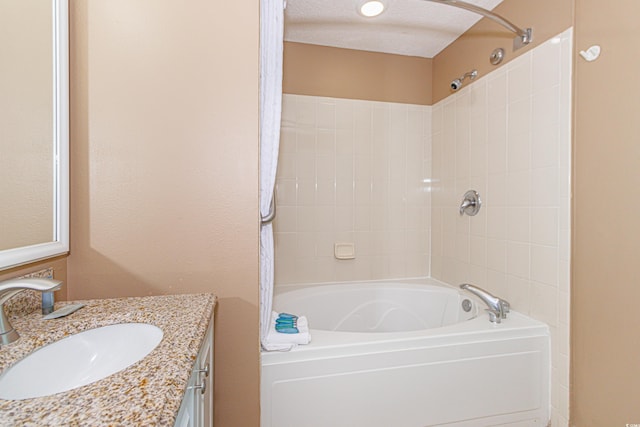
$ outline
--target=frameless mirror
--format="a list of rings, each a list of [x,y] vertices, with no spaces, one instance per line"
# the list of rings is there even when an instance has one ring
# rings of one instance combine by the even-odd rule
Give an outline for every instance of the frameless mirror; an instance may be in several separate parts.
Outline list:
[[[68,0],[0,0],[0,269],[7,268],[68,252],[68,43]]]

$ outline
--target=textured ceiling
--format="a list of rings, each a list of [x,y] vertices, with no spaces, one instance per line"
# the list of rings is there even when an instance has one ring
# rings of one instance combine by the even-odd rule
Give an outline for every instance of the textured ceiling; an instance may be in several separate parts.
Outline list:
[[[364,0],[287,0],[287,7],[285,13],[285,40],[304,43],[362,50],[432,58],[479,20],[481,16],[471,12],[450,6],[421,0],[383,0],[387,7],[385,11],[377,17],[371,18],[362,17],[356,9]],[[503,0],[468,0],[467,2],[492,11]]]

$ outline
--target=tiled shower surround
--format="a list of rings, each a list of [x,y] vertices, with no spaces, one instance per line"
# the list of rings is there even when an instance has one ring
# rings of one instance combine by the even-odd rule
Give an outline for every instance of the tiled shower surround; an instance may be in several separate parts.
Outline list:
[[[277,216],[274,224],[276,248],[276,284],[305,283],[427,276],[429,272],[429,252],[430,202],[429,183],[424,180],[430,175],[431,107],[412,105],[292,95],[284,94],[282,130],[277,180]],[[339,260],[334,257],[334,243],[354,243],[355,259]]]
[[[571,29],[457,91],[432,107],[293,95],[284,95],[280,162],[277,180],[278,214],[275,224],[276,258],[276,284],[323,282],[429,276],[454,285],[470,281],[510,301],[514,309],[549,324],[552,337],[552,426],[567,426],[569,401],[570,167],[571,137]],[[470,189],[479,191],[482,201],[481,211],[474,217],[458,215],[463,194]],[[354,242],[355,260],[338,260],[333,257],[333,243]]]
[[[553,426],[568,425],[569,331],[571,85],[571,30],[536,48],[434,105],[432,113],[433,138],[432,153],[432,207],[431,276],[451,284],[474,283],[508,300],[514,309],[549,324],[552,337],[552,386]],[[463,194],[468,188],[480,192],[483,205],[477,216],[459,216],[458,210]]]

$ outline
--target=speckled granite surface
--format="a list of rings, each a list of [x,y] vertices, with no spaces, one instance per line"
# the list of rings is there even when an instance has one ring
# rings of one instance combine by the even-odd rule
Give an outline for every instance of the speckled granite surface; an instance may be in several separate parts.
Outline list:
[[[66,392],[40,398],[15,401],[0,400],[0,426],[172,426],[177,414],[193,364],[204,336],[216,302],[215,296],[211,294],[193,294],[97,300],[73,301],[86,303],[86,307],[64,318],[45,321],[37,311],[11,320],[21,337],[19,341],[0,349],[0,372],[39,347],[84,330],[118,323],[137,322],[154,324],[162,329],[164,334],[162,341],[148,356],[126,369],[94,383]],[[56,303],[56,310],[66,303]]]

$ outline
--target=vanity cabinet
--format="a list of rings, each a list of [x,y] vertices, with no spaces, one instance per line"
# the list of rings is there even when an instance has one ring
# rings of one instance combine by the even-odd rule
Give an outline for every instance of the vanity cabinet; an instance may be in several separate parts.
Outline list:
[[[194,363],[182,402],[175,422],[174,427],[208,427],[213,426],[213,370],[214,366],[213,343],[213,319],[211,319],[204,339],[197,357]]]

